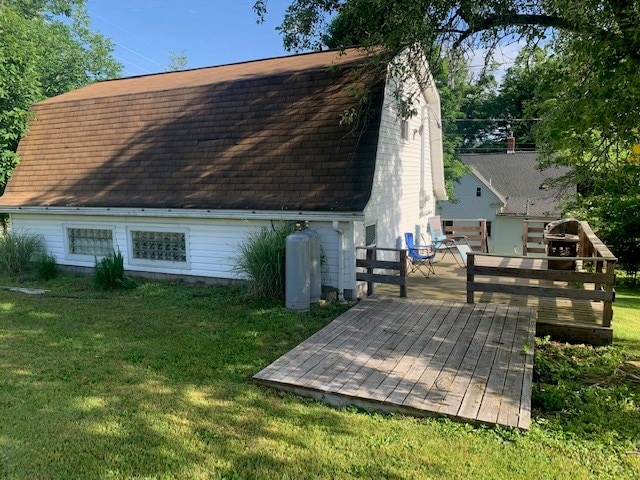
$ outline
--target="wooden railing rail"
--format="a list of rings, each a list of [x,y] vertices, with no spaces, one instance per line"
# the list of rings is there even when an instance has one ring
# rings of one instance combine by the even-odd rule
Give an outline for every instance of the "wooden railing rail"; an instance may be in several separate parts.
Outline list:
[[[467,303],[475,303],[475,292],[486,292],[536,296],[541,297],[555,297],[603,302],[602,326],[610,328],[612,319],[612,304],[615,299],[615,258],[606,258],[598,256],[580,257],[561,257],[565,260],[584,263],[590,263],[595,266],[594,271],[571,271],[477,265],[477,257],[518,258],[523,258],[518,256],[469,253],[467,260]],[[529,285],[481,282],[476,281],[476,276],[504,277],[513,279],[518,278],[537,280],[559,281],[582,284],[594,284],[594,289],[587,289],[568,287]],[[542,261],[554,260],[558,258],[545,256],[538,258]]]
[[[461,236],[467,237],[467,240],[474,251],[484,253],[488,253],[488,244],[487,219],[458,219],[444,218],[442,220],[444,233],[450,237]],[[447,225],[447,223],[453,223],[453,225]]]
[[[581,220],[580,225],[579,239],[580,251],[581,255],[588,255],[598,258],[592,263],[596,273],[607,272],[615,273],[615,268],[617,263],[617,259],[609,249],[595,234],[587,222]],[[604,302],[603,323],[604,326],[610,326],[613,315],[612,302]],[[614,281],[610,283],[606,282],[596,283],[594,288],[599,289],[615,294],[615,277]]]
[[[523,229],[522,240],[523,248],[522,255],[526,256],[530,254],[546,254],[546,250],[543,243],[544,239],[544,231],[545,221],[535,221],[525,220],[523,223]]]
[[[617,261],[617,259],[609,249],[595,234],[588,223],[584,221],[580,222],[581,229],[579,234],[580,238],[581,254],[584,256],[596,256],[609,261]]]
[[[407,249],[380,248],[376,247],[356,247],[356,251],[361,250],[366,250],[366,259],[356,258],[356,267],[366,268],[366,272],[356,272],[356,280],[363,281],[367,282],[367,296],[374,295],[374,283],[380,283],[398,285],[400,289],[400,297],[407,297],[406,279],[407,279]],[[378,252],[398,252],[399,261],[379,260],[377,256]],[[376,269],[380,269],[397,271],[398,275],[374,273]]]

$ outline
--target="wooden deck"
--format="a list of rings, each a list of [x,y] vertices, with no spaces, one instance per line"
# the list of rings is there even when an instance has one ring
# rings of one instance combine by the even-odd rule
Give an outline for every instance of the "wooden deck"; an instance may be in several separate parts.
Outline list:
[[[441,415],[463,420],[528,429],[530,425],[530,414],[535,314],[532,308],[508,305],[474,304],[417,298],[385,298],[374,296],[362,301],[323,329],[254,376],[257,383],[321,400],[336,406],[355,405],[371,410],[405,413],[418,416]]]
[[[475,296],[475,303],[492,303],[506,305],[531,307],[536,311],[539,336],[549,334],[562,340],[572,337],[563,331],[572,331],[574,337],[576,328],[582,330],[586,342],[592,338],[592,334],[598,330],[602,330],[601,321],[603,310],[603,302],[562,298],[519,295],[491,292],[478,292]],[[438,262],[434,265],[436,274],[426,278],[419,273],[410,275],[407,279],[407,298],[426,298],[460,302],[465,302],[467,273],[465,268],[451,263]],[[484,257],[482,261],[484,265],[507,267],[519,267],[545,270],[546,266],[545,260],[533,258],[503,259]],[[513,284],[534,286],[539,285],[562,287],[570,287],[569,282],[552,282],[544,280],[498,278],[500,277],[483,277],[476,281],[505,285]],[[398,288],[390,285],[375,284],[375,294],[389,296],[397,296]],[[609,333],[612,337],[612,328]]]

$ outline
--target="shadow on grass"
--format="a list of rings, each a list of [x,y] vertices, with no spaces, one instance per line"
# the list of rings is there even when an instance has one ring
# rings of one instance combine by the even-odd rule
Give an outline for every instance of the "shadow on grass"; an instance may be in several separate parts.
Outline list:
[[[0,386],[0,476],[13,478],[186,477],[228,477],[275,478],[285,471],[294,478],[312,478],[317,471],[341,472],[344,466],[330,455],[319,455],[319,439],[351,437],[355,431],[343,412],[325,408],[310,400],[300,400],[253,386],[249,381],[252,375],[342,312],[345,306],[329,306],[302,315],[288,312],[275,302],[247,299],[242,289],[197,288],[147,283],[133,292],[112,292],[98,304],[86,298],[42,297],[24,299],[16,294],[0,293]],[[400,478],[372,457],[352,460],[369,477]]]

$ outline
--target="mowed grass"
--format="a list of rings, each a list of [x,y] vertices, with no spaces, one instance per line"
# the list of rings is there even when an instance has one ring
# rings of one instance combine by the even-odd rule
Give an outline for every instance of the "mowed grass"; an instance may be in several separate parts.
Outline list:
[[[627,287],[618,287],[616,293],[616,299],[614,305],[614,322],[615,341],[617,345],[623,346],[638,359],[640,359],[640,287],[634,289]]]
[[[304,314],[288,312],[277,302],[251,300],[242,288],[189,286],[146,282],[126,292],[95,292],[88,279],[66,276],[37,286],[50,290],[42,297],[0,290],[0,479],[141,478],[236,479],[285,479],[570,478],[632,478],[638,475],[640,442],[639,412],[624,411],[623,427],[614,422],[603,435],[580,431],[578,427],[595,419],[592,414],[536,411],[533,427],[528,433],[456,423],[442,419],[421,419],[365,413],[352,408],[339,410],[305,399],[252,385],[251,376],[347,309],[342,305],[323,306]],[[640,350],[637,310],[640,306],[640,295],[631,292],[627,306],[619,294],[615,317],[627,352]],[[621,400],[612,398],[609,415],[615,417]],[[618,305],[630,316],[618,323]],[[0,284],[7,285],[12,280],[0,278]],[[631,383],[627,391],[638,393]],[[602,418],[595,426],[607,425]]]

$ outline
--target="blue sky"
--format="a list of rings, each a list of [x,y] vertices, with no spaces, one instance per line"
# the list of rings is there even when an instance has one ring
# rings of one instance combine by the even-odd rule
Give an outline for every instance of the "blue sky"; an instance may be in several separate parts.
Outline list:
[[[113,41],[115,58],[123,65],[123,76],[141,75],[166,71],[170,63],[170,51],[180,54],[184,51],[188,60],[186,68],[196,68],[285,55],[292,53],[284,50],[281,37],[275,29],[280,23],[291,0],[267,0],[268,11],[265,24],[257,24],[252,0],[88,0],[86,6],[90,15],[93,29],[99,31]],[[498,52],[494,59],[503,65],[496,74],[501,78],[505,68],[511,65],[521,47],[517,44],[508,46]],[[477,52],[470,62],[473,66],[483,64],[483,52]]]
[[[170,61],[170,51],[180,53],[184,50],[188,60],[187,68],[195,68],[284,55],[289,54],[283,49],[281,37],[275,29],[280,22],[286,7],[290,2],[286,0],[269,0],[267,21],[262,24],[256,24],[256,16],[252,9],[253,0],[89,0],[86,5],[90,15],[93,29],[112,39],[115,45],[114,55],[123,66],[123,76],[131,76],[166,71]]]

